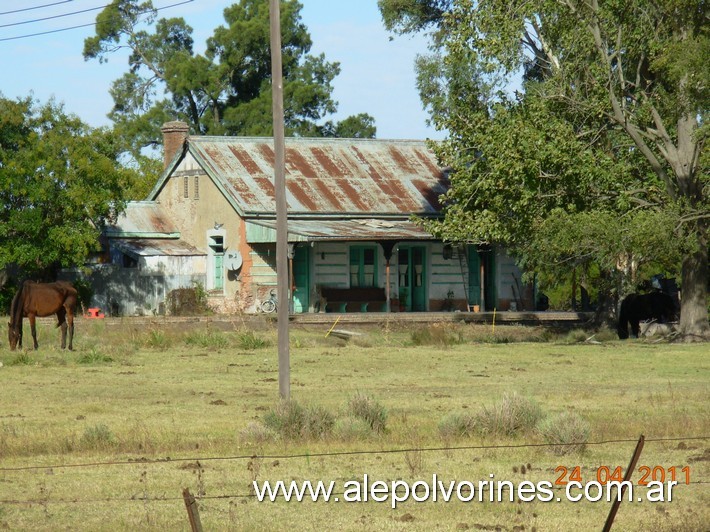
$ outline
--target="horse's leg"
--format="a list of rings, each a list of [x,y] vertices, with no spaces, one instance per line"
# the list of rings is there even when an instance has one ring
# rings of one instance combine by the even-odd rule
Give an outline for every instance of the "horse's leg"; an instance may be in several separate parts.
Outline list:
[[[632,335],[636,338],[640,337],[639,336],[640,328],[639,319],[635,319],[630,321],[631,325]]]
[[[69,342],[68,349],[73,351],[73,346],[74,324],[74,315],[72,307],[67,307],[67,318],[65,324],[65,328],[68,322],[69,336]]]
[[[36,334],[36,316],[33,312],[28,315],[28,318],[30,322],[31,329],[31,333],[33,338],[34,348],[36,351],[38,348],[38,344]]]
[[[66,324],[66,312],[64,307],[60,307],[57,311],[57,317],[58,321],[57,326],[61,328],[61,348],[64,349],[66,348],[67,322]]]

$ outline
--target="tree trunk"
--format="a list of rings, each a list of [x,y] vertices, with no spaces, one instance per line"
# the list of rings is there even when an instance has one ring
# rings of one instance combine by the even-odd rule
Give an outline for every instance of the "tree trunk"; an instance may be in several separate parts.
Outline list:
[[[680,330],[687,341],[710,340],[710,327],[708,323],[707,290],[709,272],[707,229],[701,222],[698,239],[698,250],[689,254],[684,258],[682,266],[681,305]]]

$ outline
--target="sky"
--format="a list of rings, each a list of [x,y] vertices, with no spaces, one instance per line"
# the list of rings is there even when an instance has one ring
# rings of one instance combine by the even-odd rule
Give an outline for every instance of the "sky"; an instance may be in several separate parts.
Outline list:
[[[423,109],[415,87],[414,61],[416,56],[427,52],[426,36],[394,36],[384,29],[376,0],[300,0],[302,5],[301,17],[311,36],[313,43],[311,54],[325,53],[326,60],[340,63],[341,73],[334,81],[333,97],[339,104],[335,121],[360,112],[374,116],[378,139],[441,139],[445,136],[427,125],[428,114]],[[23,3],[0,0],[0,93],[10,99],[32,95],[43,104],[52,97],[65,105],[65,110],[78,116],[85,122],[96,127],[111,124],[106,117],[112,106],[109,90],[112,83],[127,71],[126,53],[117,53],[102,65],[98,60],[84,61],[82,55],[84,38],[94,35],[93,22],[109,0],[27,0]],[[159,17],[183,17],[192,28],[196,53],[203,53],[207,39],[219,25],[224,25],[223,9],[235,2],[227,0],[197,0],[169,7],[185,0],[153,0],[154,7],[160,8]],[[82,25],[78,28],[41,35],[32,35]]]

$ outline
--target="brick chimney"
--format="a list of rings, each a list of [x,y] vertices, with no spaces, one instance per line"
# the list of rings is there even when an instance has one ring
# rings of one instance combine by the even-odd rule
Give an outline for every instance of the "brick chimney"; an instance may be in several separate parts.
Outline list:
[[[164,169],[168,166],[175,156],[178,151],[181,150],[189,132],[189,128],[187,124],[181,121],[172,121],[164,124],[161,128],[161,132],[163,133],[164,155]]]

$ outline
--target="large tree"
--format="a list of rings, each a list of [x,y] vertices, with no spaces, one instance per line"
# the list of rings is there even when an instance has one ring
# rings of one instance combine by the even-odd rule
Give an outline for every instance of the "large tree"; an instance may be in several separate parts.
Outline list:
[[[134,173],[116,162],[122,148],[108,129],[92,129],[74,116],[65,114],[62,106],[52,102],[41,105],[29,99],[9,100],[0,96],[0,272],[12,265],[19,267],[27,274],[51,277],[57,268],[82,265],[89,254],[97,249],[101,226],[117,215],[123,207],[125,194],[135,179]]]
[[[242,0],[223,10],[226,26],[216,27],[203,55],[194,53],[191,27],[181,18],[159,19],[151,1],[114,0],[97,16],[96,35],[85,40],[84,58],[106,61],[112,53],[126,46],[129,50],[129,71],[114,83],[111,92],[115,105],[110,115],[119,133],[131,140],[132,153],[138,158],[143,148],[160,143],[160,125],[167,121],[178,119],[185,121],[194,133],[218,135],[271,135],[271,82],[269,16],[268,2],[261,0]],[[322,120],[337,110],[337,103],[331,98],[333,78],[340,72],[339,64],[327,62],[324,56],[310,56],[311,38],[300,17],[301,4],[294,0],[282,1],[281,14],[286,134],[304,136],[337,135],[340,130],[359,136],[375,136],[373,118],[364,114],[348,118],[342,126]]]
[[[433,29],[432,54],[419,59],[419,89],[437,127],[450,131],[450,138],[438,148],[443,161],[454,168],[446,220],[439,230],[445,237],[503,241],[530,258],[553,232],[543,230],[554,226],[556,213],[562,212],[592,233],[598,220],[614,220],[614,230],[606,233],[611,245],[597,242],[598,257],[610,257],[619,250],[618,268],[634,262],[634,255],[653,253],[646,247],[615,245],[628,231],[653,227],[653,220],[662,220],[669,240],[682,255],[682,297],[681,330],[690,337],[707,335],[708,237],[710,210],[706,152],[710,49],[707,2],[691,0],[600,2],[593,0],[487,0],[379,0],[385,24],[396,33]],[[515,75],[523,81],[513,94],[507,86]]]

